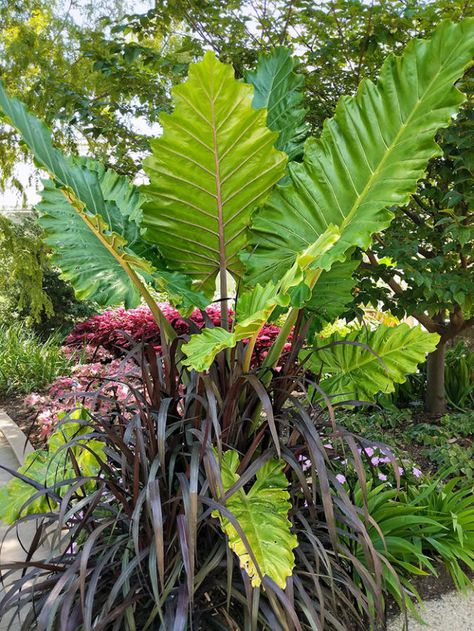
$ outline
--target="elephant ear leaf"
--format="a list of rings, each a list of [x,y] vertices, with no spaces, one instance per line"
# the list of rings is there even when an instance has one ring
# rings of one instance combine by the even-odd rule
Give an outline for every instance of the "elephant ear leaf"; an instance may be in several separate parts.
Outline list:
[[[451,116],[457,112],[465,97],[453,86],[472,62],[474,50],[474,19],[466,19],[459,23],[444,22],[435,31],[430,40],[414,40],[408,44],[403,56],[389,56],[382,68],[378,81],[363,80],[355,97],[341,98],[333,118],[325,122],[321,138],[306,140],[303,163],[289,163],[289,177],[275,189],[268,202],[256,216],[253,224],[252,253],[247,262],[248,282],[254,284],[280,278],[293,263],[295,254],[317,238],[329,223],[340,227],[341,236],[332,255],[343,261],[352,247],[368,248],[372,234],[386,228],[394,216],[388,207],[406,204],[423,174],[429,159],[441,153],[434,139],[437,129],[448,126]]]
[[[138,273],[145,281],[162,290],[169,291],[176,306],[189,314],[194,306],[205,307],[208,303],[203,295],[192,291],[188,277],[167,271],[156,247],[143,241],[140,226],[144,197],[128,179],[90,158],[65,156],[52,145],[51,135],[46,126],[27,111],[23,103],[9,97],[0,81],[0,108],[18,130],[34,155],[36,162],[50,174],[51,179],[43,181],[42,199],[38,206],[40,224],[45,232],[45,240],[53,249],[53,260],[62,272],[62,277],[72,284],[79,298],[92,300],[103,306],[123,304],[127,307],[139,305],[140,298]]]
[[[356,279],[352,276],[355,270],[359,265],[361,261],[353,260],[334,263],[329,271],[323,271],[314,288],[311,297],[304,305],[306,312],[313,317],[312,330],[320,330],[325,323],[333,322],[343,315],[347,305],[353,300],[352,291],[356,283]]]
[[[252,108],[253,88],[235,79],[232,67],[219,62],[211,52],[207,52],[202,61],[190,67],[188,80],[172,90],[175,106],[174,113],[160,116],[164,134],[151,142],[152,154],[143,164],[151,182],[144,189],[150,201],[144,205],[144,225],[146,229],[146,238],[158,246],[169,269],[181,271],[196,281],[198,286],[210,295],[214,294],[216,274],[228,271],[235,277],[241,277],[242,265],[237,253],[247,244],[251,212],[266,198],[273,185],[283,177],[287,156],[273,147],[277,135],[266,127],[266,110]]]
[[[426,354],[435,350],[439,339],[438,335],[425,332],[419,327],[411,327],[405,324],[394,327],[379,325],[375,331],[369,331],[364,328],[353,331],[344,337],[336,334],[330,338],[321,341],[322,349],[313,351],[308,366],[313,373],[323,375],[320,384],[323,391],[330,396],[332,402],[354,399],[372,402],[377,393],[387,394],[393,392],[395,383],[405,383],[407,375],[416,372],[418,364],[425,361]],[[307,355],[307,351],[302,351],[302,355]]]
[[[256,480],[251,489],[246,493],[241,487],[226,500],[226,507],[237,521],[246,538],[258,566],[258,570],[246,545],[229,519],[217,510],[212,515],[219,518],[222,529],[227,535],[230,548],[237,554],[242,568],[246,571],[255,587],[261,585],[261,576],[268,576],[283,590],[286,586],[286,580],[292,573],[295,562],[293,550],[298,544],[296,536],[291,533],[291,523],[288,518],[288,512],[291,507],[288,490],[288,482],[283,472],[284,461],[273,459],[268,461],[257,471]],[[234,451],[228,451],[222,455],[221,473],[224,490],[226,493],[240,477],[236,473],[239,463],[238,454]]]
[[[140,215],[140,207],[143,200],[136,189],[124,177],[106,169],[91,159],[67,157],[53,147],[50,133],[46,126],[27,111],[25,105],[18,100],[10,98],[0,82],[0,107],[12,125],[16,127],[33,154],[37,163],[50,174],[51,179],[44,181],[42,200],[38,206],[40,217],[39,221],[46,234],[46,240],[54,249],[54,261],[62,271],[63,277],[72,283],[79,297],[93,300],[104,306],[125,303],[126,307],[136,306],[140,299],[139,292],[130,279],[128,269],[150,273],[152,266],[132,248],[139,243],[139,231],[137,221]]]
[[[249,72],[245,75],[245,80],[254,86],[253,108],[267,108],[267,125],[273,131],[280,132],[275,144],[276,148],[286,152],[290,160],[294,160],[302,155],[304,141],[308,132],[308,127],[304,122],[306,111],[302,106],[304,77],[294,71],[299,61],[292,57],[290,51],[283,47],[277,47],[269,54],[260,57],[255,71]]]

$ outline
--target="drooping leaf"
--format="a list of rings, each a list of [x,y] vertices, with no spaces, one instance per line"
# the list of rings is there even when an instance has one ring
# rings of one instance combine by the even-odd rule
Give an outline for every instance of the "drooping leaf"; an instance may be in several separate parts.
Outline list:
[[[75,438],[71,451],[81,474],[85,476],[93,476],[97,474],[100,468],[100,462],[105,461],[104,443],[87,437],[81,440],[80,436],[89,432],[90,428],[75,421],[65,423],[56,429],[48,440],[48,450],[37,450],[26,456],[24,464],[17,470],[24,476],[40,485],[41,488],[52,488],[56,483],[77,477],[69,449],[60,449]],[[0,519],[9,524],[13,523],[21,516],[47,512],[51,510],[57,505],[52,495],[42,494],[24,507],[25,503],[38,491],[37,487],[17,477],[12,477],[0,490]],[[54,490],[54,494],[63,497],[69,489],[69,485],[64,485]],[[80,408],[71,414],[71,418],[87,420]],[[91,491],[94,487],[94,481],[85,483],[84,489]]]
[[[0,107],[19,131],[40,166],[49,172],[52,180],[45,180],[42,200],[38,206],[40,224],[45,231],[47,243],[53,247],[53,259],[62,272],[62,277],[72,283],[79,298],[92,300],[104,306],[124,303],[127,308],[137,306],[140,301],[140,293],[129,275],[128,267],[137,272],[149,283],[157,288],[170,292],[175,306],[188,314],[195,305],[202,308],[208,305],[204,295],[193,291],[188,280],[176,273],[168,272],[156,247],[142,240],[140,226],[144,196],[127,179],[90,158],[65,156],[52,145],[51,135],[46,126],[29,113],[20,101],[10,98],[0,82]]]
[[[47,241],[54,249],[54,261],[62,269],[63,277],[73,284],[79,297],[92,299],[103,305],[115,305],[123,302],[127,307],[136,306],[139,302],[139,294],[124,268],[125,259],[134,269],[149,270],[146,260],[134,253],[132,248],[135,242],[139,243],[139,229],[136,221],[139,217],[142,198],[124,177],[107,170],[96,162],[89,159],[67,157],[53,147],[50,132],[43,123],[30,114],[19,100],[10,98],[0,82],[0,107],[9,120],[19,131],[32,152],[38,164],[49,172],[54,181],[45,181],[42,201],[39,205],[40,222],[46,233]]]
[[[352,331],[344,337],[336,334],[330,338],[319,341],[319,347],[338,341],[337,345],[314,351],[307,366],[316,374],[321,373],[323,377],[320,383],[321,388],[328,394],[333,402],[348,399],[355,399],[372,402],[377,393],[389,393],[394,391],[394,384],[405,382],[407,375],[416,372],[418,364],[424,362],[427,353],[434,351],[439,340],[439,335],[425,332],[419,327],[411,327],[405,323],[392,327],[381,324],[373,332],[364,328]],[[343,341],[359,343],[368,346],[371,350],[358,345],[339,343]],[[306,356],[308,351],[302,351],[302,355]]]
[[[286,586],[286,580],[292,573],[295,562],[293,550],[298,544],[296,536],[291,533],[291,524],[288,518],[288,512],[291,507],[288,490],[288,482],[283,472],[284,462],[280,460],[269,460],[257,471],[256,481],[247,493],[241,488],[230,496],[226,501],[226,507],[237,520],[246,537],[260,569],[262,576],[268,576],[283,590]],[[261,579],[243,541],[230,521],[217,511],[212,514],[219,517],[222,529],[227,534],[230,548],[239,556],[240,566],[247,572],[254,587],[261,585]],[[239,464],[238,454],[234,451],[228,451],[222,455],[221,473],[224,491],[228,491],[239,478],[236,472]]]
[[[182,346],[182,350],[186,357],[183,361],[183,364],[200,372],[208,369],[212,363],[217,353],[227,348],[232,348],[236,345],[237,341],[235,333],[229,332],[219,326],[214,328],[205,328],[201,333],[192,335],[189,342]]]
[[[330,270],[322,272],[309,300],[304,305],[306,310],[312,314],[319,327],[322,323],[332,322],[342,315],[347,304],[352,301],[352,296],[351,292],[356,282],[352,275],[355,270],[359,265],[359,261],[351,261],[339,262],[334,263]]]
[[[127,250],[127,242],[105,222],[100,214],[91,215],[84,210],[82,214],[68,200],[60,189],[50,180],[45,180],[41,201],[37,206],[40,216],[39,221],[46,234],[45,240],[53,249],[53,260],[62,271],[62,277],[74,286],[77,296],[81,299],[91,299],[102,305],[116,305],[123,302],[127,308],[137,306],[140,300],[140,295],[123,267],[111,251],[112,247],[118,255],[122,254],[138,267],[145,261]],[[123,223],[117,215],[117,209],[109,206],[109,210],[114,211],[109,214],[109,220],[118,219],[118,229],[123,228]],[[102,234],[104,243],[97,237]]]
[[[307,134],[308,128],[304,121],[306,111],[302,106],[304,77],[294,71],[299,61],[291,56],[291,52],[283,47],[277,47],[269,54],[260,57],[255,71],[246,73],[245,80],[254,86],[253,108],[267,108],[267,124],[270,129],[279,133],[275,146],[288,154],[289,159],[293,160],[302,155],[304,141]]]
[[[466,19],[458,24],[445,22],[438,27],[430,40],[412,40],[401,57],[391,56],[384,63],[377,83],[364,79],[355,97],[340,99],[334,118],[326,122],[320,139],[306,140],[303,163],[290,163],[288,181],[276,188],[271,197],[254,221],[252,244],[258,248],[248,260],[248,276],[251,284],[279,279],[293,262],[296,253],[314,241],[330,222],[341,228],[341,238],[335,247],[338,260],[344,260],[347,251],[355,246],[366,248],[373,233],[385,229],[393,217],[388,207],[407,203],[430,158],[441,153],[434,139],[436,131],[449,123],[450,117],[457,112],[464,97],[453,85],[471,63],[474,50],[474,19]]]
[[[182,271],[199,281],[199,285],[211,295],[214,291],[216,274],[225,268],[235,276],[241,276],[242,266],[237,254],[247,244],[250,216],[256,205],[262,202],[272,187],[283,175],[287,156],[273,147],[276,135],[265,126],[266,110],[252,108],[252,87],[235,80],[232,67],[219,62],[210,51],[202,61],[190,67],[188,80],[172,90],[176,108],[171,115],[162,114],[163,135],[151,143],[153,155],[146,160],[144,165],[151,183],[144,189],[150,200],[144,207],[144,222],[147,239],[158,245],[170,269]]]

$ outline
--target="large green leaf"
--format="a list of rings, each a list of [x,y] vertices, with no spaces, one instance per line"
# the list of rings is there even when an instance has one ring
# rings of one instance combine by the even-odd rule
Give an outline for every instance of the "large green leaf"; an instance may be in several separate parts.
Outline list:
[[[340,99],[334,118],[326,122],[320,139],[306,140],[303,163],[290,163],[288,181],[276,188],[267,204],[257,215],[253,225],[253,245],[258,247],[247,262],[250,282],[255,283],[278,278],[292,265],[295,255],[316,239],[330,222],[341,228],[341,238],[335,246],[339,260],[344,260],[347,251],[354,246],[367,248],[372,234],[387,228],[393,216],[388,207],[407,203],[430,158],[441,153],[434,139],[435,131],[449,123],[450,118],[458,109],[465,98],[453,85],[471,63],[474,50],[474,19],[467,19],[457,25],[446,21],[438,27],[430,40],[412,40],[401,57],[391,56],[384,62],[378,82],[363,80],[355,97]]]
[[[205,307],[208,303],[203,295],[192,290],[189,280],[178,273],[167,270],[156,247],[142,240],[140,226],[144,196],[127,179],[90,158],[65,156],[53,146],[50,133],[46,126],[27,111],[24,104],[8,96],[0,81],[0,107],[13,125],[19,130],[24,140],[31,150],[38,164],[49,172],[51,179],[43,182],[42,200],[38,206],[40,223],[46,234],[46,242],[53,247],[53,259],[62,272],[62,277],[71,282],[80,298],[93,300],[104,306],[124,303],[127,308],[140,303],[139,279],[134,283],[129,271],[136,272],[149,283],[162,290],[169,291],[174,305],[185,312],[191,311],[194,306]]]
[[[309,128],[304,121],[306,111],[302,106],[304,77],[293,71],[299,62],[291,56],[291,52],[287,48],[277,47],[270,54],[260,57],[255,71],[246,73],[245,80],[254,86],[253,108],[267,108],[267,124],[270,129],[279,133],[275,146],[288,154],[290,160],[297,158],[303,153],[303,145]]]
[[[263,576],[268,576],[283,589],[286,587],[286,580],[292,573],[295,561],[293,550],[298,544],[296,536],[291,533],[291,524],[288,518],[288,512],[291,507],[288,490],[288,482],[283,472],[285,463],[280,460],[269,460],[257,471],[256,481],[247,493],[241,488],[230,496],[226,502],[226,508],[232,513],[246,537]],[[212,514],[219,517],[222,529],[227,534],[230,548],[239,556],[240,565],[248,574],[254,587],[261,585],[261,579],[244,543],[230,521],[216,510]],[[226,493],[240,477],[236,472],[239,465],[239,457],[236,451],[228,451],[222,455],[221,473],[224,490]]]
[[[337,334],[328,339],[319,340],[319,346],[325,346],[333,342],[338,344],[322,350],[315,350],[307,366],[316,374],[322,374],[321,387],[331,398],[332,402],[350,399],[372,401],[377,393],[389,393],[394,391],[394,384],[405,382],[407,375],[416,372],[418,364],[425,361],[426,354],[434,351],[439,340],[439,335],[425,332],[419,327],[411,327],[406,324],[401,324],[395,327],[380,324],[374,332],[364,328],[352,331],[345,338]],[[306,356],[308,351],[302,351],[302,356]],[[367,345],[370,350],[360,345]]]
[[[250,216],[256,205],[262,202],[272,187],[283,175],[287,156],[273,147],[276,137],[265,125],[266,111],[252,109],[252,87],[236,80],[231,66],[220,63],[209,51],[202,61],[190,67],[188,80],[172,90],[176,110],[170,115],[162,114],[163,135],[151,143],[153,155],[146,160],[144,165],[151,182],[145,189],[150,202],[144,205],[144,222],[147,239],[158,245],[170,269],[180,270],[194,278],[210,294],[214,293],[216,273],[226,269],[235,276],[241,276],[242,266],[237,254],[247,244]]]
[[[140,244],[138,224],[142,199],[137,190],[123,177],[89,159],[67,157],[53,147],[50,133],[46,126],[27,111],[23,103],[10,97],[0,82],[0,107],[14,126],[18,129],[39,165],[48,171],[53,180],[45,181],[42,201],[39,205],[40,222],[46,233],[46,240],[54,249],[54,261],[61,268],[64,278],[72,282],[79,297],[92,299],[103,305],[112,305],[124,302],[126,306],[136,306],[140,299],[139,293],[131,281],[125,268],[127,264],[135,269],[152,271],[144,258],[133,251],[133,246]]]
[[[105,461],[104,443],[94,439],[79,437],[91,431],[89,427],[74,421],[67,421],[54,431],[48,440],[48,450],[37,450],[27,456],[24,463],[17,471],[43,488],[51,488],[57,483],[65,480],[77,478],[76,465],[83,476],[95,476],[100,468],[100,462]],[[14,476],[0,490],[0,519],[9,524],[13,523],[21,516],[48,512],[57,505],[52,497],[45,494],[39,496],[23,508],[25,503],[37,492],[37,488],[31,484]],[[87,413],[82,408],[72,413],[71,418],[87,420]],[[71,485],[63,485],[53,492],[63,498]],[[92,491],[96,484],[92,481],[88,481],[84,488]],[[69,449],[61,448],[73,439],[75,445]]]
[[[356,281],[353,277],[353,273],[358,266],[360,262],[351,260],[349,261],[334,263],[329,271],[323,271],[315,287],[309,301],[305,303],[305,308],[315,319],[316,325],[320,326],[324,323],[332,322],[341,316],[344,312],[346,306],[353,298],[351,293]]]
[[[132,253],[126,241],[121,235],[124,228],[131,232],[127,219],[123,217],[116,206],[104,200],[103,209],[107,208],[110,224],[103,220],[103,214],[91,215],[85,211],[81,213],[66,197],[61,189],[50,180],[44,180],[41,202],[37,206],[39,213],[39,221],[45,232],[45,240],[53,249],[53,260],[62,271],[62,277],[73,285],[79,298],[93,300],[102,305],[116,305],[123,302],[127,308],[135,306],[140,302],[140,295],[124,268],[111,250],[113,245],[114,252],[129,259],[138,269],[145,261]],[[109,242],[110,248],[97,237],[101,234]]]

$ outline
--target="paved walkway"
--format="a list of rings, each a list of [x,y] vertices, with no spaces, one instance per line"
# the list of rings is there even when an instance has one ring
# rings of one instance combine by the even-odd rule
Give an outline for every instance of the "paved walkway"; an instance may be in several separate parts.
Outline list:
[[[463,594],[456,592],[451,592],[438,599],[425,602],[422,606],[418,608],[426,624],[424,625],[417,621],[412,619],[409,620],[409,631],[474,631],[474,591],[470,591],[468,594]],[[399,618],[389,625],[388,631],[403,631],[403,621]]]
[[[23,452],[24,442],[24,436],[20,435],[15,435],[15,430],[7,425],[2,423],[0,426],[0,464],[13,469],[17,469],[20,463],[4,433],[5,431],[11,440],[10,429],[13,434],[13,440],[12,444],[17,450],[21,448],[19,458]],[[26,555],[18,540],[16,528],[8,532],[9,527],[0,522],[0,563],[5,563],[24,560]],[[22,525],[19,534],[24,545],[29,545],[36,530],[35,522]],[[12,477],[4,470],[0,468],[0,486],[6,483]],[[0,620],[0,631],[6,631],[8,627],[8,620],[11,618],[6,616]],[[9,421],[0,410],[0,416],[2,421]],[[5,592],[0,584],[0,600]],[[19,628],[17,621],[10,629]]]

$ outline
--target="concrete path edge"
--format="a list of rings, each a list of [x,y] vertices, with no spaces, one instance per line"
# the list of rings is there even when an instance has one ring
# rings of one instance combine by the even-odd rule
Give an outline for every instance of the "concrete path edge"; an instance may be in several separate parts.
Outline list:
[[[0,431],[4,436],[13,452],[20,465],[22,465],[26,456],[30,453],[34,451],[33,447],[22,430],[17,425],[8,415],[3,409],[0,409]]]

